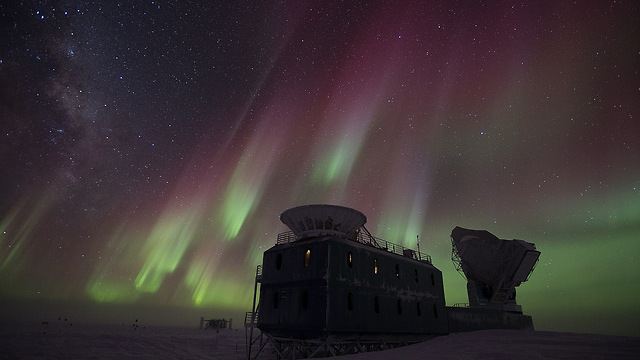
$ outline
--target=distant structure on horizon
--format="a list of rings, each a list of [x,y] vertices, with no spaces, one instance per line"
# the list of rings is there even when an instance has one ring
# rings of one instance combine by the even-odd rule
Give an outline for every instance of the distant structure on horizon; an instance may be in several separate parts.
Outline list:
[[[417,342],[436,336],[456,332],[501,328],[534,330],[531,317],[523,314],[515,299],[515,288],[528,278],[540,255],[534,244],[519,240],[502,240],[484,230],[470,230],[457,227],[452,230],[452,258],[457,269],[466,277],[469,304],[446,307],[441,271],[433,265],[429,256],[373,236],[365,227],[366,216],[357,210],[335,205],[307,205],[289,209],[282,213],[280,219],[291,231],[279,234],[275,245],[264,253],[263,264],[257,267],[254,289],[253,309],[244,317],[248,359],[252,359],[252,348],[259,342],[253,358],[258,357],[267,346],[274,351],[278,359],[336,355],[385,349]],[[261,332],[254,340],[253,331],[256,326]]]

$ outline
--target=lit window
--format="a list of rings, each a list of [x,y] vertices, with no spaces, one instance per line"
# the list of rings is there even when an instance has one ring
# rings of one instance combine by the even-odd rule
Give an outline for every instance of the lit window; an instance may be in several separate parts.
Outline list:
[[[308,268],[310,263],[310,250],[307,250],[305,254],[304,260],[304,264],[305,268]]]
[[[374,258],[374,274],[378,274],[378,265],[377,260],[378,259]]]
[[[400,265],[396,264],[395,269],[396,278],[399,279],[400,277],[400,273],[399,266]]]
[[[352,261],[353,256],[351,251],[349,251],[347,255],[347,261],[348,267],[352,268]]]

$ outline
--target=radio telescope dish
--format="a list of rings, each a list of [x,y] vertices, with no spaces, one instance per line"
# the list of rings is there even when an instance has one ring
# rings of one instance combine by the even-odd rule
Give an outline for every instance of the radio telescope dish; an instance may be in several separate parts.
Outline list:
[[[534,268],[540,255],[534,244],[521,240],[508,240],[500,239],[489,232],[484,230],[470,230],[455,226],[451,234],[452,242],[452,259],[457,270],[467,279],[469,300],[471,305],[504,305],[511,299],[515,306],[515,288],[527,280]]]

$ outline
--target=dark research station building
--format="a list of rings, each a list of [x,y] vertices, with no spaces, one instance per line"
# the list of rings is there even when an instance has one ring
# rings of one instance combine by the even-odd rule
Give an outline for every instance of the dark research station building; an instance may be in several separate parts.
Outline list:
[[[281,214],[281,220],[291,231],[278,234],[276,245],[264,252],[263,263],[256,273],[256,293],[259,285],[259,302],[245,319],[245,328],[256,327],[269,339],[261,344],[271,344],[279,357],[305,357],[311,355],[338,355],[343,353],[366,351],[374,345],[379,349],[397,344],[408,344],[451,332],[495,328],[516,328],[533,329],[531,317],[523,314],[515,299],[515,287],[527,279],[540,254],[532,244],[520,240],[514,247],[488,233],[456,228],[452,237],[456,266],[467,279],[471,306],[446,307],[442,274],[432,263],[428,255],[376,238],[364,226],[367,217],[357,210],[335,205],[306,205],[287,210]],[[486,242],[498,244],[497,249],[508,255],[484,260],[476,252],[486,248]],[[249,359],[253,340],[252,335],[247,338]],[[482,246],[465,246],[482,242]],[[466,263],[465,258],[474,260]]]
[[[381,334],[414,337],[422,337],[426,334],[444,334],[448,332],[441,272],[433,266],[428,256],[380,240],[361,230],[367,218],[361,213],[352,209],[334,206],[292,208],[282,214],[281,219],[294,232],[281,235],[278,239],[278,244],[264,253],[260,299],[260,314],[258,325],[261,330],[279,336],[307,338],[327,337],[349,337],[356,334],[361,338],[379,338]]]

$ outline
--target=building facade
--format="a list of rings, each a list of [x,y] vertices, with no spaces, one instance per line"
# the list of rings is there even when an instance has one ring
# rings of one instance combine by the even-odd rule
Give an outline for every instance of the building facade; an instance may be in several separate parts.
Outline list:
[[[258,329],[277,337],[305,339],[356,339],[362,341],[396,338],[411,341],[448,333],[448,326],[441,272],[432,265],[428,257],[373,237],[364,237],[357,232],[343,234],[331,233],[317,236],[319,232],[312,232],[310,237],[292,233],[281,234],[277,245],[264,252],[259,304]]]

